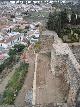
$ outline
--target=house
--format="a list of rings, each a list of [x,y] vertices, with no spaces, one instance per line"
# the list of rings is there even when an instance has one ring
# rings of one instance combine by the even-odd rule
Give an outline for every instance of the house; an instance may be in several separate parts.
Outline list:
[[[1,49],[6,49],[11,47],[18,43],[22,42],[23,38],[23,34],[21,34],[18,32],[13,32],[9,33],[6,33],[8,34],[4,36],[6,37],[1,38],[0,43],[0,49],[3,50]]]
[[[33,44],[37,42],[38,42],[38,38],[31,37],[33,38],[30,39],[30,43]]]

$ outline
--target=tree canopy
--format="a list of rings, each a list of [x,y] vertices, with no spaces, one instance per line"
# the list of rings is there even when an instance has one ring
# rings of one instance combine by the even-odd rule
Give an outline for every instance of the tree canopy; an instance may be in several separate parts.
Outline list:
[[[68,18],[66,10],[65,10],[63,11],[62,11],[58,13],[54,12],[56,13],[50,13],[48,18],[47,27],[49,30],[54,30],[59,34],[62,28],[63,30],[64,26],[68,23]]]

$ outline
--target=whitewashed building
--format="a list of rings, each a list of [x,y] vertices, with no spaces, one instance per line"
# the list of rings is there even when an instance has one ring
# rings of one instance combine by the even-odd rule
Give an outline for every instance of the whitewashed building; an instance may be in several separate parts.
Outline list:
[[[9,34],[5,35],[5,37],[1,38],[0,41],[0,48],[5,49],[9,48],[10,47],[14,46],[14,45],[22,42],[23,38],[24,35],[19,33],[20,32],[10,32],[12,33],[7,33]],[[1,37],[2,37],[2,36],[1,35]]]

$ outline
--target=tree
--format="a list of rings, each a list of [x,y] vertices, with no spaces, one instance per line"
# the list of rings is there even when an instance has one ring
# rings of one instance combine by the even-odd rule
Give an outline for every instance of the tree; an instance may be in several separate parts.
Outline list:
[[[31,4],[34,4],[33,0],[31,0]]]
[[[10,17],[13,18],[15,18],[15,15],[11,15]]]
[[[60,12],[60,16],[61,24],[61,28],[65,28],[64,27],[69,21],[67,15],[66,8],[65,10]]]
[[[44,3],[44,0],[42,0],[42,3]]]
[[[20,52],[25,48],[25,45],[21,44],[15,44],[14,46],[14,50],[17,52],[15,53]]]
[[[47,24],[47,28],[50,30],[54,30],[54,15],[51,13],[49,13],[48,21]]]
[[[49,16],[47,24],[47,28],[50,30],[55,30],[59,35],[61,31],[61,29],[63,29],[68,22],[68,19],[66,10],[65,10],[63,11],[62,11],[58,13],[54,12],[56,13],[50,13]]]
[[[76,25],[76,14],[73,12],[72,11],[71,18],[71,23],[72,25]]]
[[[57,33],[60,37],[61,28],[62,30],[61,25],[61,18],[59,13],[58,16],[56,18],[55,25],[55,29],[54,29]]]
[[[13,56],[20,52],[22,52],[25,47],[25,45],[21,44],[15,44],[13,48],[14,49],[10,49],[8,54],[11,56]]]
[[[78,16],[77,15],[76,24],[79,25],[80,23],[80,17]]]
[[[24,4],[26,4],[26,0],[24,0],[23,3]]]
[[[8,54],[11,56],[16,55],[16,51],[14,49],[10,49]]]

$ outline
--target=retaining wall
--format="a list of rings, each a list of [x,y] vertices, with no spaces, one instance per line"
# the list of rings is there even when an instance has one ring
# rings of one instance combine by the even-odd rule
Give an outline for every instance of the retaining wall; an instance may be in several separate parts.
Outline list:
[[[71,107],[75,107],[76,105],[76,103],[77,93],[80,87],[80,77],[79,64],[76,59],[74,55],[69,47],[67,43],[63,43],[61,39],[56,35],[58,34],[55,34],[54,37],[53,50],[52,48],[51,55],[51,69],[53,73],[54,77],[59,76],[61,73],[64,77],[66,82],[69,86],[69,90],[67,100],[68,107],[70,106]]]

